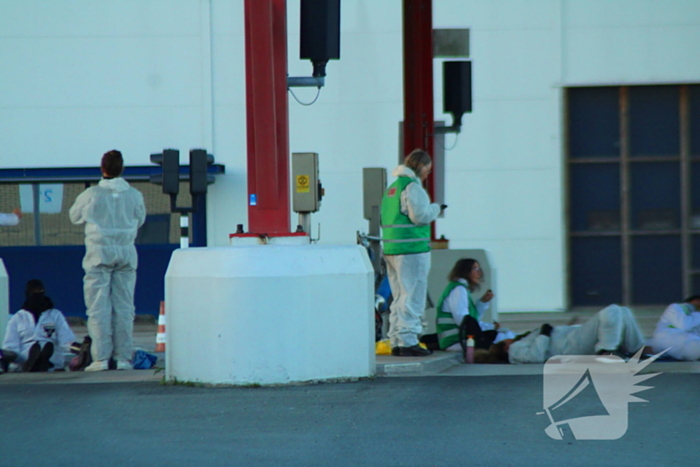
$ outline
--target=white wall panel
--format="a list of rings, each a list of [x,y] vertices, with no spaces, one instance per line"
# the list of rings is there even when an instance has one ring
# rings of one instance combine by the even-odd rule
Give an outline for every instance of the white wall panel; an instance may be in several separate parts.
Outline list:
[[[549,89],[549,99],[521,99],[482,101],[478,110],[464,118],[462,131],[458,137],[455,146],[455,135],[448,135],[445,144],[448,148],[454,145],[454,149],[447,151],[446,164],[449,172],[466,170],[503,169],[511,170],[560,167],[559,157],[561,137],[561,131],[558,125],[558,116],[555,112],[558,107],[558,91]]]
[[[700,81],[700,63],[697,59],[700,49],[700,2],[692,0],[680,0],[669,2],[658,0],[623,0],[612,2],[600,0],[581,2],[563,0],[563,51],[564,63],[563,84],[639,84],[673,82],[679,83]]]
[[[146,0],[126,0],[113,2],[89,0],[3,0],[0,4],[0,37],[87,37],[168,36],[199,35],[200,0]]]
[[[149,154],[167,147],[187,149],[203,145],[200,129],[202,125],[200,107],[167,106],[156,107],[38,108],[0,109],[0,119],[3,123],[0,133],[3,144],[0,148],[0,163],[4,168],[15,167],[43,167],[98,166],[100,158],[105,151],[116,148],[123,152],[127,165],[149,165]]]
[[[445,233],[454,248],[487,248],[499,269],[499,306],[503,311],[565,308],[562,119],[562,85],[632,84],[700,81],[700,2],[693,0],[434,0],[434,27],[470,27],[473,76],[474,113],[464,116],[463,132],[447,157],[448,217],[437,224],[438,233]],[[148,163],[148,153],[167,147],[208,147],[228,171],[210,188],[208,228],[210,245],[225,245],[238,223],[247,224],[244,0],[131,0],[122,2],[7,0],[0,2],[0,88],[0,164],[4,167],[95,165],[100,154],[114,146],[123,150],[128,163]],[[302,107],[290,99],[290,151],[317,151],[320,155],[320,175],[327,192],[320,212],[313,215],[312,225],[322,224],[322,243],[353,243],[356,230],[366,230],[367,223],[362,217],[362,166],[394,168],[398,151],[398,123],[403,117],[402,32],[400,0],[354,0],[342,2],[341,60],[328,63],[326,85],[314,106]],[[299,60],[299,0],[288,0],[289,75],[310,75],[311,63]],[[452,123],[442,112],[440,60],[435,61],[435,117]],[[315,89],[298,89],[300,99],[312,100]],[[454,135],[447,136],[447,146],[454,144]]]

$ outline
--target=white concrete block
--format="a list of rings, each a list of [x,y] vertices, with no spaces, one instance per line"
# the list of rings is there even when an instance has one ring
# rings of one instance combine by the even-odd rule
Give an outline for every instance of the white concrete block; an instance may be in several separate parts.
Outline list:
[[[375,370],[373,296],[373,271],[364,248],[357,246],[293,246],[263,245],[175,250],[165,277],[167,326],[166,363],[166,379],[215,384],[278,384],[329,379],[373,376]]]

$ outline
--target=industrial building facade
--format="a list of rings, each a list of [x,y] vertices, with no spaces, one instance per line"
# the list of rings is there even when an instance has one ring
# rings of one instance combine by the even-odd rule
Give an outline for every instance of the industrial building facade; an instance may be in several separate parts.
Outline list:
[[[469,30],[469,58],[472,62],[473,112],[464,116],[461,134],[445,138],[445,218],[437,220],[435,233],[449,239],[451,248],[487,249],[498,273],[497,294],[500,311],[549,311],[608,304],[661,305],[700,291],[700,98],[700,4],[697,0],[433,0],[433,27]],[[210,187],[201,229],[209,246],[227,245],[238,224],[247,225],[244,0],[133,0],[121,2],[23,0],[0,2],[0,142],[0,211],[7,212],[22,204],[26,213],[20,226],[0,230],[0,257],[41,258],[63,247],[76,250],[58,264],[33,262],[17,276],[9,266],[12,300],[30,274],[41,276],[51,291],[51,276],[73,274],[69,293],[81,295],[80,247],[82,230],[67,223],[67,211],[86,181],[67,181],[58,176],[71,169],[96,167],[104,151],[120,148],[128,166],[147,167],[150,154],[168,148],[206,148],[225,169]],[[326,83],[314,105],[302,106],[289,96],[290,152],[317,152],[326,196],[311,223],[315,238],[320,223],[320,243],[354,244],[357,231],[368,230],[362,211],[362,168],[395,166],[400,143],[397,128],[403,114],[402,0],[344,0],[341,4],[341,59],[328,63]],[[139,280],[162,281],[162,263],[178,242],[178,222],[157,186],[137,177],[132,181],[146,196],[150,225],[140,236],[140,253],[159,248],[158,267],[139,267]],[[310,75],[311,64],[298,58],[299,0],[288,0],[288,75]],[[442,111],[441,59],[435,59],[435,120],[451,121]],[[49,189],[53,198],[42,211],[26,193],[45,194]],[[312,102],[317,89],[294,90],[299,101]],[[40,178],[28,180],[20,169],[44,170]]]

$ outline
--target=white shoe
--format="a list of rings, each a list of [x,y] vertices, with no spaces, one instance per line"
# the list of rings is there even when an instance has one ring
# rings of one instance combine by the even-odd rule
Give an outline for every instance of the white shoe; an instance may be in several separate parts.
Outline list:
[[[105,371],[109,369],[108,367],[108,363],[107,359],[102,361],[94,361],[83,370],[86,371]]]
[[[133,370],[133,366],[128,361],[122,360],[118,360],[116,364],[116,369],[119,370]]]

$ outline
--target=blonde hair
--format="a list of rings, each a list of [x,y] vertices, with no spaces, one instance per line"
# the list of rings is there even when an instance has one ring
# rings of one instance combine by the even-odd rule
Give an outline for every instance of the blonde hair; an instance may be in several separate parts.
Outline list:
[[[404,162],[404,166],[412,170],[417,175],[419,175],[420,169],[425,166],[432,163],[430,155],[425,151],[421,149],[414,149],[410,154],[405,157]]]

